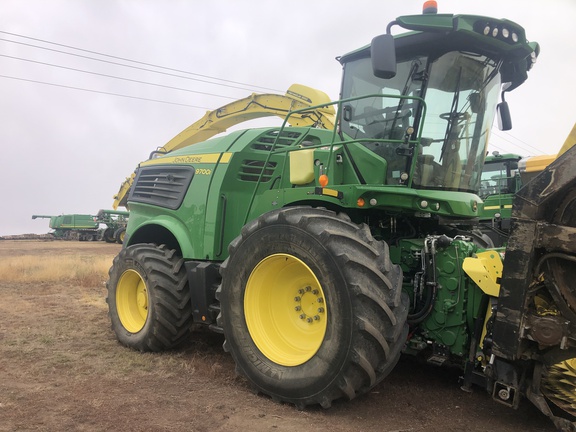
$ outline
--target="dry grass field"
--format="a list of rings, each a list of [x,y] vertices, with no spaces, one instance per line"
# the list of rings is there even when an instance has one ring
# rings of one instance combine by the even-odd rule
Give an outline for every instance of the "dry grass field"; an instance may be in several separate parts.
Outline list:
[[[404,358],[387,380],[367,395],[350,402],[338,402],[329,411],[315,407],[302,411],[252,393],[247,382],[235,375],[233,360],[221,348],[223,337],[200,331],[180,350],[158,354],[144,354],[124,348],[116,342],[107,317],[105,281],[112,259],[121,246],[115,244],[54,241],[0,241],[0,431],[305,431],[310,430],[343,431],[504,431],[554,431],[550,422],[526,401],[517,412],[496,403],[480,388],[470,394],[462,392],[457,384],[458,372],[420,365]]]

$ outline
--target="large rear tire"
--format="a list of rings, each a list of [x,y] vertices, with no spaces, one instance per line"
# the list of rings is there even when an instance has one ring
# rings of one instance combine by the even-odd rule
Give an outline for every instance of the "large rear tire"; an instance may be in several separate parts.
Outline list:
[[[107,282],[109,313],[113,330],[121,343],[129,347],[142,351],[159,351],[175,347],[189,337],[192,321],[192,310],[190,302],[190,295],[183,259],[177,255],[176,251],[167,249],[164,245],[159,246],[151,244],[136,244],[123,249],[115,258]]]
[[[230,255],[221,268],[223,280],[218,292],[221,305],[219,324],[224,330],[226,340],[223,348],[231,353],[240,372],[245,375],[257,390],[279,400],[293,403],[300,408],[314,403],[329,407],[332,401],[343,397],[350,399],[371,389],[389,373],[398,361],[407,333],[407,298],[401,293],[402,275],[399,267],[391,264],[386,243],[374,240],[367,226],[353,224],[347,216],[322,209],[293,207],[267,213],[244,227],[240,236],[233,241],[229,248]]]
[[[115,237],[114,236],[114,229],[112,228],[106,228],[103,234],[103,238],[106,243],[115,243],[116,241]]]
[[[114,234],[114,238],[117,243],[122,244],[123,244],[126,233],[126,228],[124,227],[117,229]]]

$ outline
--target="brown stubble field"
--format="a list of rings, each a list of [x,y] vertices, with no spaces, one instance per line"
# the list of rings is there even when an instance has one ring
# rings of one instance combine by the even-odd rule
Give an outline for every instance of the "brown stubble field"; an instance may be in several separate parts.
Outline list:
[[[237,376],[232,358],[221,349],[223,337],[206,331],[198,331],[186,345],[175,351],[157,354],[135,352],[119,345],[110,329],[107,312],[105,283],[108,269],[120,246],[103,242],[17,241],[0,241],[0,431],[237,431],[303,431],[307,430],[400,432],[405,431],[554,431],[550,422],[526,401],[517,412],[496,403],[480,388],[468,395],[458,388],[458,372],[421,365],[404,358],[385,382],[377,386],[371,393],[350,402],[337,402],[328,411],[315,406],[300,412],[290,405],[276,403],[264,396],[254,394],[245,380]]]

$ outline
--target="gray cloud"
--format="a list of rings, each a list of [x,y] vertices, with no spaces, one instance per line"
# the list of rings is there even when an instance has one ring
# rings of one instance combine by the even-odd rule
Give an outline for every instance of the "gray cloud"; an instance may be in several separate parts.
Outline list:
[[[369,43],[373,36],[384,32],[386,24],[398,15],[420,13],[422,1],[382,2],[359,0],[352,3],[296,0],[291,2],[222,0],[218,2],[130,0],[121,1],[31,0],[4,0],[0,6],[0,30],[116,56],[283,91],[296,82],[320,89],[337,99],[341,71],[335,57]],[[0,235],[48,231],[47,220],[31,220],[31,214],[95,213],[101,208],[109,208],[121,182],[151,152],[203,115],[206,110],[62,88],[0,77],[1,149],[0,163],[2,208],[0,215]],[[493,136],[494,149],[536,154],[557,152],[574,121],[572,105],[576,92],[572,77],[576,58],[566,50],[575,38],[576,3],[570,0],[507,2],[492,0],[469,2],[440,0],[440,12],[477,14],[511,19],[526,27],[528,39],[541,42],[542,54],[527,83],[509,96],[515,126],[509,135],[498,131]],[[0,57],[0,75],[215,109],[231,100],[229,99],[128,82]],[[0,53],[64,66],[237,98],[245,97],[251,92],[118,66],[0,40]],[[94,57],[98,56],[0,33],[1,38]]]

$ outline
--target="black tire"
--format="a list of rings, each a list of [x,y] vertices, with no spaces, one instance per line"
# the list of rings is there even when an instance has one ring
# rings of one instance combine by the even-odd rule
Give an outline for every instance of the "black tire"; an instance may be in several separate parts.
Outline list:
[[[123,345],[142,351],[159,351],[173,348],[189,337],[192,323],[192,311],[184,261],[174,250],[169,250],[163,245],[159,246],[151,244],[136,244],[123,249],[115,258],[109,273],[109,279],[107,283],[109,312],[112,328],[117,338]]]
[[[124,227],[117,229],[114,234],[114,238],[117,243],[122,244],[123,244],[124,239],[126,231],[126,228]]]
[[[114,229],[112,228],[106,228],[103,234],[103,238],[106,243],[114,243],[117,241],[116,240],[114,236]]]
[[[557,290],[562,296],[573,313],[576,313],[576,289],[573,284],[576,279],[576,266],[572,257],[560,254],[558,258],[552,258],[547,260],[548,267]],[[556,209],[552,218],[552,223],[569,227],[576,227],[576,190],[570,190],[561,200],[559,206],[555,207]]]
[[[293,403],[299,408],[315,403],[328,408],[334,400],[341,398],[351,399],[368,391],[385,378],[398,361],[407,333],[407,296],[401,292],[402,274],[401,269],[390,262],[387,244],[374,239],[366,225],[357,226],[346,217],[327,210],[304,207],[293,207],[267,213],[245,226],[240,235],[229,246],[229,258],[221,265],[222,283],[217,293],[221,303],[221,312],[218,321],[226,337],[224,349],[232,354],[239,371],[247,377],[257,391],[270,395],[273,399]],[[268,262],[280,258],[288,262],[303,263],[318,283],[326,313],[318,322],[325,321],[325,333],[307,357],[288,364],[292,357],[279,355],[280,361],[258,348],[247,323],[247,315],[251,320],[259,314],[258,306],[263,305],[262,312],[268,312],[266,303],[251,295],[255,288],[247,287],[251,275],[263,274],[276,279],[274,284],[267,280],[261,284],[264,294],[270,294],[270,317],[276,317],[281,286],[293,283],[285,279],[299,279],[290,270],[281,275],[273,264],[267,271]],[[285,327],[279,324],[280,332],[285,332],[287,338],[298,346],[300,339],[291,337]],[[257,341],[265,348],[268,340],[255,332]],[[289,296],[286,307],[290,311],[299,307],[299,303],[294,307]],[[268,327],[253,327],[267,336]],[[272,334],[272,346],[276,343]]]

